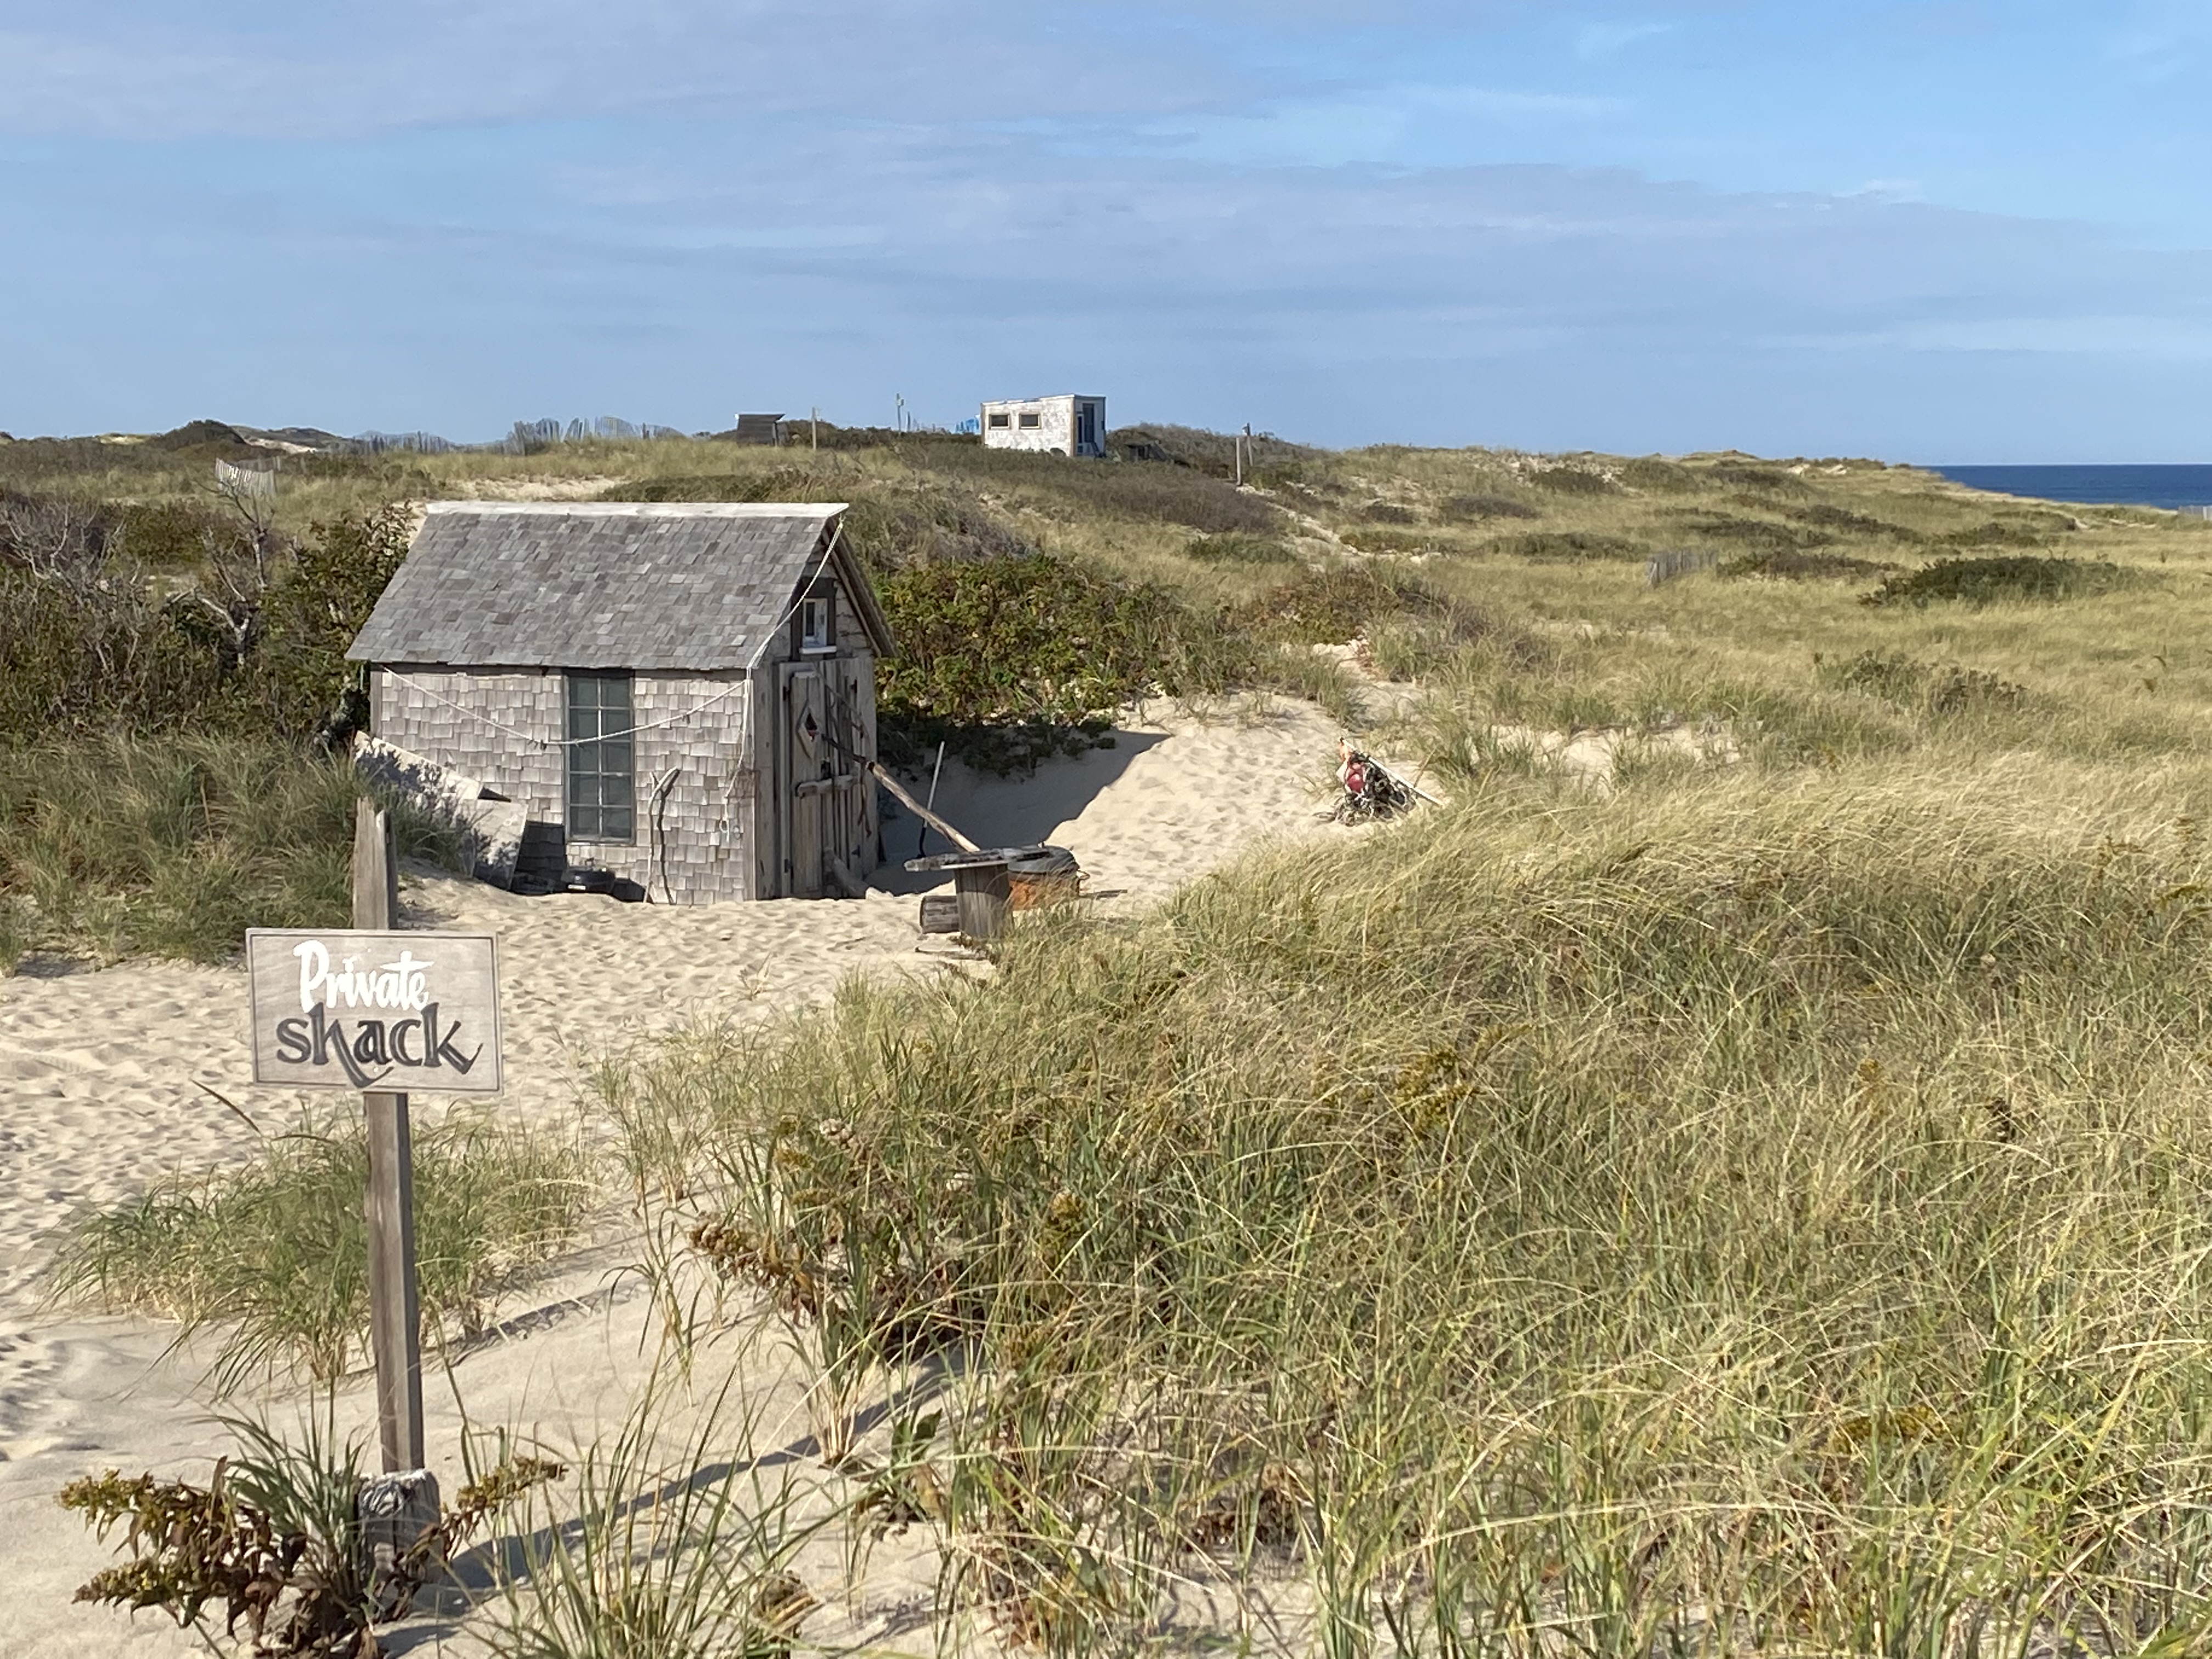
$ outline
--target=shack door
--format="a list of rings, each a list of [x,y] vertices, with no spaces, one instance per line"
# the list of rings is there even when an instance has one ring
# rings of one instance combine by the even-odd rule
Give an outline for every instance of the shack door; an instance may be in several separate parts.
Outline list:
[[[829,690],[821,664],[793,664],[785,667],[783,685],[786,803],[787,893],[801,897],[819,897],[824,895],[829,836],[834,833],[839,763]]]

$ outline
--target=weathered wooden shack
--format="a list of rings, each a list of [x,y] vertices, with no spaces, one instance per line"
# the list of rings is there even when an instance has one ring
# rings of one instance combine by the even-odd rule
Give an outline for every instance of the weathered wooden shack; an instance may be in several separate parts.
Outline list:
[[[866,766],[876,757],[875,660],[891,648],[890,633],[859,562],[842,544],[840,505],[483,503],[433,502],[409,554],[348,653],[368,667],[371,730],[380,739],[483,781],[491,797],[524,804],[530,823],[525,846],[556,842],[556,864],[602,871],[641,885],[654,902],[687,903],[853,891],[881,860],[877,794]]]

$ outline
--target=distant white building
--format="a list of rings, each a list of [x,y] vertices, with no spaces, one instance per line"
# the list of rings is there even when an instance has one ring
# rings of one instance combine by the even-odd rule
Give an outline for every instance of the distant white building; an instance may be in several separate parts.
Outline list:
[[[1069,394],[1025,399],[985,402],[981,405],[981,429],[985,447],[1055,453],[1069,456],[1104,458],[1106,453],[1105,398]]]

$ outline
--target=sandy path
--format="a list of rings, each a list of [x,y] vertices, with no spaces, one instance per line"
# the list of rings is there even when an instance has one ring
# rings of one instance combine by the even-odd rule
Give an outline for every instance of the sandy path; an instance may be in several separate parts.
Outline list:
[[[249,1083],[243,971],[137,962],[100,971],[0,980],[0,1580],[15,1592],[0,1656],[203,1652],[197,1642],[155,1619],[70,1605],[69,1590],[111,1558],[51,1500],[64,1480],[106,1466],[203,1470],[224,1445],[185,1362],[155,1363],[167,1340],[161,1330],[119,1320],[64,1319],[38,1310],[36,1277],[56,1227],[85,1208],[115,1203],[165,1170],[205,1168],[245,1155],[256,1133],[200,1086],[219,1091],[268,1130],[287,1124],[305,1097]],[[408,879],[402,900],[415,924],[491,931],[500,937],[507,1083],[501,1109],[543,1117],[573,1110],[581,1094],[579,1059],[703,1014],[761,1018],[827,996],[848,975],[945,972],[919,948],[914,895],[928,879],[904,874],[921,825],[908,815],[887,821],[888,865],[865,900],[665,908],[584,896],[529,900],[425,872]],[[1118,908],[1148,902],[1242,852],[1278,837],[1339,833],[1316,822],[1316,793],[1333,762],[1335,728],[1318,709],[1285,702],[1232,720],[1130,720],[1110,749],[1047,764],[1031,779],[1000,781],[948,763],[937,795],[942,812],[985,844],[1048,841],[1074,849],[1102,902]],[[641,1314],[571,1322],[468,1359],[459,1369],[472,1417],[567,1435],[607,1419],[636,1376]],[[432,1443],[451,1447],[458,1427],[449,1390],[439,1389]],[[343,1408],[358,1423],[368,1411],[357,1388]],[[280,1421],[296,1407],[277,1399],[261,1405]]]
[[[909,815],[887,822],[887,863],[871,894],[858,902],[785,901],[669,909],[585,895],[531,900],[425,871],[410,874],[402,896],[410,924],[493,932],[500,939],[507,1081],[502,1108],[541,1117],[570,1109],[578,1097],[579,1059],[702,1015],[763,1016],[826,997],[847,975],[939,971],[919,950],[913,894],[939,882],[898,868],[915,851],[921,824]],[[42,1255],[40,1240],[82,1206],[109,1204],[168,1168],[204,1168],[244,1154],[256,1133],[214,1096],[218,1093],[269,1133],[286,1127],[307,1099],[297,1091],[254,1086],[246,1045],[245,978],[240,969],[140,961],[96,972],[0,980],[0,1310],[19,1304]],[[1322,714],[1302,704],[1237,721],[1131,724],[1115,732],[1115,747],[1049,763],[1030,779],[994,779],[949,763],[937,793],[940,811],[985,845],[1050,841],[1074,849],[1094,890],[1115,906],[1150,900],[1268,837],[1313,830],[1315,781],[1325,775],[1335,733]]]

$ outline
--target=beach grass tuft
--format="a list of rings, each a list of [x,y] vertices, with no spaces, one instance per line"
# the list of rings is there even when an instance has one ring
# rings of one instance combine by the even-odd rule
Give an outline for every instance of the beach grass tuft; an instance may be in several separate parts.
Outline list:
[[[220,737],[152,738],[117,735],[66,744],[0,748],[0,972],[33,947],[90,957],[107,963],[131,954],[219,963],[236,955],[248,926],[343,926],[349,912],[348,865],[356,781],[344,761],[313,758],[283,743]],[[390,802],[403,854],[453,863],[453,836],[403,801]]]
[[[357,1115],[331,1112],[267,1139],[247,1163],[213,1171],[167,1176],[123,1205],[82,1218],[62,1242],[52,1279],[57,1298],[176,1322],[183,1342],[206,1332],[215,1334],[214,1376],[227,1391],[275,1372],[332,1380],[366,1358],[368,1337],[367,1141]],[[575,1239],[596,1200],[584,1153],[573,1136],[496,1122],[485,1114],[457,1111],[440,1121],[417,1124],[412,1142],[420,1304],[431,1341],[467,1340],[491,1324],[501,1297]]]

